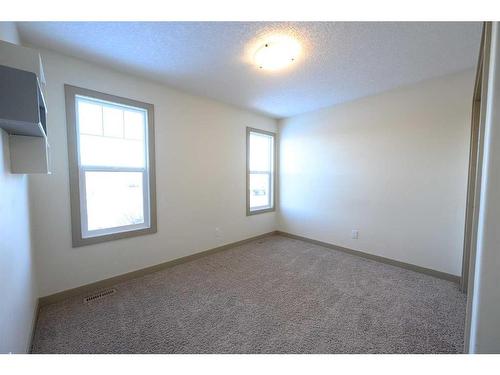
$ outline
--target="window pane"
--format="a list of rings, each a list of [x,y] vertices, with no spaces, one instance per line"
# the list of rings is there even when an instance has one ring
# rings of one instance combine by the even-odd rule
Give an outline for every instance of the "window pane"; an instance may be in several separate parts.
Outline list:
[[[89,231],[144,223],[143,190],[143,174],[139,172],[85,172],[86,185],[87,218]]]
[[[101,166],[124,167],[145,167],[145,146],[143,141],[86,135],[80,135],[80,163],[84,166]]]
[[[123,114],[123,110],[115,107],[111,107],[103,106],[103,116],[104,136],[109,137],[114,137],[123,138],[124,134]]]
[[[134,111],[130,110],[124,112],[125,133],[125,138],[130,139],[140,140],[144,140],[144,133],[145,129],[146,117],[144,112]]]
[[[131,108],[97,101],[93,102],[87,98],[78,98],[79,111],[78,117],[80,165],[87,166],[129,167],[142,168],[146,166],[145,152],[146,154],[145,137],[146,115],[144,111]]]
[[[265,208],[271,206],[270,194],[270,174],[266,173],[250,173],[250,182],[249,186],[250,190],[250,208]]]
[[[271,136],[262,134],[254,133],[250,133],[250,171],[271,171],[272,167],[272,155],[273,139]]]
[[[81,134],[85,134],[102,135],[102,106],[98,104],[91,103],[80,99],[77,103],[78,103],[78,115],[79,131]]]

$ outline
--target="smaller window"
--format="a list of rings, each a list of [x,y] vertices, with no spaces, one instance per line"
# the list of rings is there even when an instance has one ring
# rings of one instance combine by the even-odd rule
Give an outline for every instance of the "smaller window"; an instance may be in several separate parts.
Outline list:
[[[247,128],[247,215],[274,211],[275,207],[275,133],[251,128]]]

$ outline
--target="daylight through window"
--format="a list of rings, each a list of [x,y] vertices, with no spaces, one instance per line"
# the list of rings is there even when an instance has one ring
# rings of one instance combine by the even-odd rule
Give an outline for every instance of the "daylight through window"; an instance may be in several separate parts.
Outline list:
[[[78,186],[78,197],[80,241],[90,238],[108,236],[123,233],[144,230],[152,227],[151,206],[151,157],[148,140],[153,134],[149,134],[148,117],[152,115],[149,108],[140,105],[136,106],[102,99],[103,98],[75,93],[74,98],[75,120],[74,125],[76,146]]]
[[[247,214],[251,214],[272,211],[274,208],[274,181],[275,147],[275,137],[274,133],[248,128],[247,131],[247,145],[248,149],[247,156]]]

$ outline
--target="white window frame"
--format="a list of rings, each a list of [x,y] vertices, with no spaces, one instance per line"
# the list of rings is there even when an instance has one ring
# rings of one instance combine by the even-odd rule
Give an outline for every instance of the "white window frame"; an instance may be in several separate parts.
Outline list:
[[[72,229],[73,247],[82,246],[107,241],[147,234],[156,232],[156,202],[154,156],[154,106],[150,104],[73,86],[65,85],[68,140],[68,151],[69,159]],[[119,108],[128,108],[145,113],[147,124],[145,131],[145,166],[140,168],[101,166],[82,166],[80,160],[80,137],[78,127],[78,116],[77,100],[87,100],[91,103],[101,103],[107,106],[115,106]],[[87,214],[86,189],[85,172],[138,172],[143,174],[143,197],[144,223],[88,231]]]
[[[277,150],[276,133],[254,128],[247,127],[246,132],[246,210],[247,216],[263,213],[275,211],[276,201],[276,196],[277,156]],[[272,145],[273,149],[271,153],[272,160],[271,161],[271,171],[250,171],[250,136],[252,133],[264,135],[268,136],[272,138]],[[269,175],[269,179],[270,205],[268,206],[250,208],[250,174],[261,174],[265,174]]]

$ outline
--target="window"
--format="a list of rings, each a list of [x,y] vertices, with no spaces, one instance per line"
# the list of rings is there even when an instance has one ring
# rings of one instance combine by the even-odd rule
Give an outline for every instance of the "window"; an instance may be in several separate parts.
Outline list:
[[[247,215],[273,211],[275,206],[274,200],[275,180],[275,134],[270,132],[251,128],[247,128]]]
[[[79,246],[121,238],[156,232],[153,105],[66,85],[65,87],[67,116],[71,198],[73,246]]]

